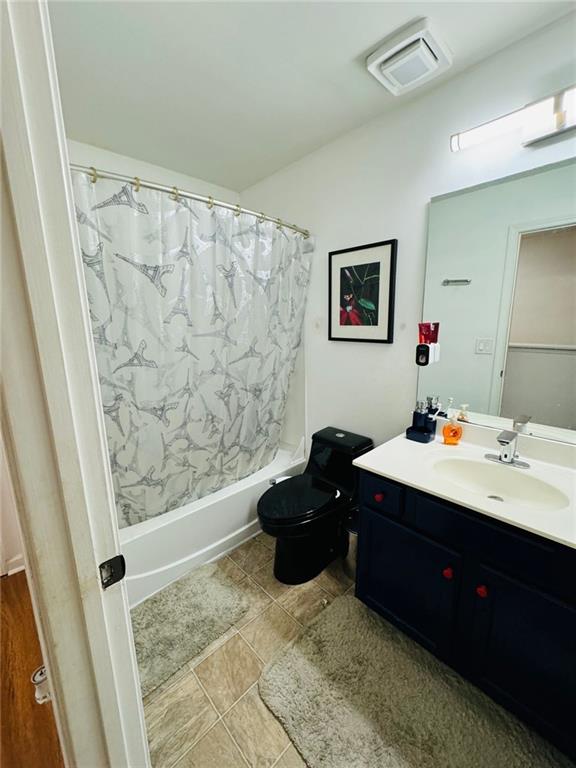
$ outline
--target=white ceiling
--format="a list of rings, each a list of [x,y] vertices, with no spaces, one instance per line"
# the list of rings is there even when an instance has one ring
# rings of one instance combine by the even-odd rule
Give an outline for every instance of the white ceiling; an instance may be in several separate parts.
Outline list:
[[[428,16],[453,52],[455,64],[441,79],[448,78],[575,8],[573,2],[448,3],[270,2],[73,2],[52,2],[50,12],[68,137],[185,173],[239,191],[407,99],[417,98],[425,88],[403,97],[393,97],[364,70],[364,59],[385,36],[417,17]]]

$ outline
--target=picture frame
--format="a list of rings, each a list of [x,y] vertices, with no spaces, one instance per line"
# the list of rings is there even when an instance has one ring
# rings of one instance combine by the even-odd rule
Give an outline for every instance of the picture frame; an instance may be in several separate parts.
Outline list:
[[[328,339],[335,341],[349,341],[393,344],[395,288],[397,252],[397,239],[391,239],[374,243],[329,252],[329,294]]]

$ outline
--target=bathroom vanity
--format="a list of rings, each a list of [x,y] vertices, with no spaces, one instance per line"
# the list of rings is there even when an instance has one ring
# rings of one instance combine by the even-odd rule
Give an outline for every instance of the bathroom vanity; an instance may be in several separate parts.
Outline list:
[[[529,470],[496,466],[483,477],[484,445],[445,446],[439,440],[427,446],[411,442],[400,436],[370,452],[355,462],[360,469],[360,521],[357,582],[357,597],[531,725],[570,755],[576,755],[574,720],[576,709],[576,511],[574,500],[576,474],[568,462],[564,467],[533,459]],[[497,493],[490,494],[490,485],[497,487]],[[504,495],[509,482],[511,497]],[[456,466],[442,466],[448,460]]]

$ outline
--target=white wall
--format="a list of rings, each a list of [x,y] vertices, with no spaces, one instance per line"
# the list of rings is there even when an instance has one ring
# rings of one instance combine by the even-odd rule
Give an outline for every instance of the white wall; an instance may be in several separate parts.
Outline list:
[[[522,414],[530,415],[534,423],[576,430],[576,352],[572,350],[534,349],[523,347],[510,347],[507,356],[500,415],[509,418],[514,418]]]
[[[23,550],[16,509],[16,503],[12,484],[8,469],[7,459],[5,453],[3,441],[0,434],[0,576],[14,573],[24,568]]]
[[[527,149],[503,140],[451,155],[449,148],[450,134],[479,124],[576,82],[576,63],[573,47],[575,16],[570,16],[525,39],[419,98],[344,136],[241,193],[242,203],[252,208],[277,211],[281,217],[312,229],[317,241],[306,322],[306,389],[308,433],[329,423],[369,435],[379,442],[403,430],[409,421],[416,394],[417,367],[413,363],[417,323],[421,315],[427,228],[427,204],[430,197],[576,155],[576,142],[573,137]],[[399,240],[394,345],[331,342],[327,341],[328,275],[328,251],[395,237]]]
[[[6,455],[2,433],[0,431],[0,576],[20,570],[24,567],[23,550],[16,509],[16,503]],[[18,247],[16,229],[11,203],[11,199],[6,177],[3,166],[0,175],[0,205],[2,268],[0,276],[6,286],[7,267],[6,262],[9,253],[15,252]],[[6,302],[2,300],[0,321],[6,328],[10,327],[10,317],[6,307]]]
[[[70,162],[129,176],[137,176],[148,181],[153,181],[170,187],[175,186],[181,189],[229,202],[237,203],[239,197],[237,193],[231,190],[194,177],[178,173],[172,170],[145,162],[136,158],[119,154],[91,145],[68,139],[68,149]]]
[[[509,339],[510,343],[565,345],[576,346],[576,226],[528,234],[522,237],[518,257],[518,265]],[[576,188],[572,191],[576,199]]]

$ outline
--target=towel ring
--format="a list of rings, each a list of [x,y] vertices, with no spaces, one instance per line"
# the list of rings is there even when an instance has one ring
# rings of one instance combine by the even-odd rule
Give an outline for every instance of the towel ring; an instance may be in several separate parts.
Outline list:
[[[90,169],[91,174],[90,175],[90,179],[92,183],[96,183],[98,179],[98,174],[96,168],[91,166]]]

